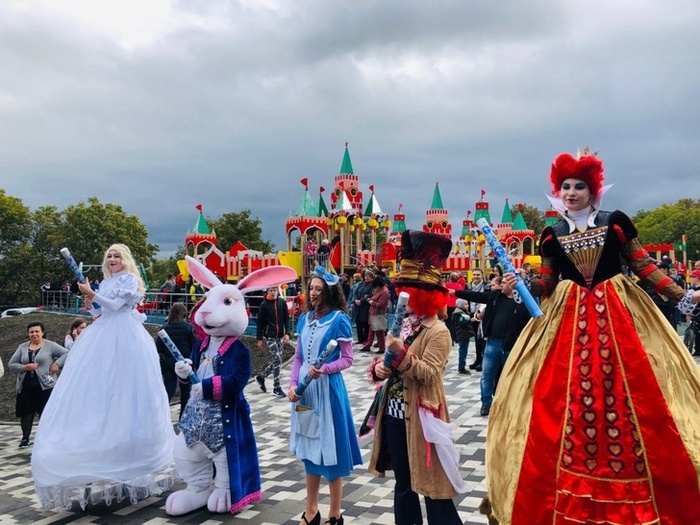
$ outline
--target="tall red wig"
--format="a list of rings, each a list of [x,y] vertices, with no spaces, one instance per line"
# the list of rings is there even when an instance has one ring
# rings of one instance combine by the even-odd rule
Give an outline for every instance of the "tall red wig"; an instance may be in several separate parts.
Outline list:
[[[445,309],[448,301],[449,293],[447,289],[443,290],[429,290],[408,286],[398,286],[395,288],[397,295],[402,291],[406,291],[410,295],[408,304],[416,315],[429,317],[439,313]]]
[[[577,159],[569,153],[563,153],[558,156],[552,165],[550,175],[550,180],[552,184],[552,195],[559,196],[562,184],[565,180],[570,178],[582,180],[587,184],[592,196],[596,196],[601,191],[604,178],[603,173],[603,162],[593,155],[584,155]]]

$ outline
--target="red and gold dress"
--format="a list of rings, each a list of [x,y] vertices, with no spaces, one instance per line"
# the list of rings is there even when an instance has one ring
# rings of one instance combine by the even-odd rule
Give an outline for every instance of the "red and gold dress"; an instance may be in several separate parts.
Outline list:
[[[687,525],[700,523],[700,372],[680,339],[643,289],[621,273],[622,261],[664,296],[678,300],[684,292],[654,265],[636,239],[636,230],[627,216],[617,211],[597,213],[594,227],[572,233],[565,221],[543,231],[540,243],[543,279],[532,283],[533,293],[546,296],[542,304],[544,315],[531,321],[512,350],[499,384],[489,422],[487,445],[487,481],[493,516],[503,525],[588,524],[630,525],[635,524]]]

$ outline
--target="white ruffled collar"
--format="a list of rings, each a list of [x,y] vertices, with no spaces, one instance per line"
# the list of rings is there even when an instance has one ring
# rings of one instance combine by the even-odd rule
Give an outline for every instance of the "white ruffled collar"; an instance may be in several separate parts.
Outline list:
[[[320,318],[314,320],[313,310],[307,313],[307,323],[310,325],[315,323],[319,327],[328,325],[333,321],[338,314],[340,310],[330,310],[327,314]]]
[[[595,219],[599,211],[603,196],[614,184],[610,184],[602,187],[599,193],[593,198],[589,207],[578,212],[572,212],[567,209],[561,199],[548,194],[546,196],[552,206],[569,225],[569,233],[573,233],[577,228],[577,223],[581,225],[585,224],[589,227],[595,227]],[[583,220],[588,213],[588,219],[584,224]]]

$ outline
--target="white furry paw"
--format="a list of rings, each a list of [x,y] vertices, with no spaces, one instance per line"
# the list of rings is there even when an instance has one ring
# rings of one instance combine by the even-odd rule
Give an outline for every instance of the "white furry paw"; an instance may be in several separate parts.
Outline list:
[[[185,359],[185,361],[176,361],[174,369],[176,374],[183,380],[188,379],[192,371],[192,361],[189,359]]]
[[[191,386],[191,388],[190,397],[197,401],[201,401],[203,398],[203,387],[201,383],[196,383]]]
[[[174,516],[179,516],[200,508],[206,505],[213,489],[208,489],[197,492],[186,489],[174,492],[167,498],[165,507],[167,515]]]
[[[230,512],[231,506],[230,493],[230,489],[215,488],[208,499],[207,505],[209,512],[220,513],[226,513]]]

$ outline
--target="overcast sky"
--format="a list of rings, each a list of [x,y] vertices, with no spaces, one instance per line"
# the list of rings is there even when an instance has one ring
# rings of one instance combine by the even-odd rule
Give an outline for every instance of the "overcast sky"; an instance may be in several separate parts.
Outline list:
[[[700,1],[694,0],[596,0],[585,2],[567,0],[295,1],[41,0],[0,2],[0,187],[32,209],[49,204],[61,209],[94,196],[139,217],[165,256],[184,243],[184,235],[195,223],[199,203],[210,218],[247,208],[264,223],[263,237],[285,249],[284,224],[304,196],[300,179],[306,177],[313,196],[324,185],[327,206],[347,140],[354,170],[366,195],[372,183],[382,210],[394,214],[403,202],[408,227],[421,228],[437,181],[456,234],[483,187],[497,220],[506,198],[545,209],[550,164],[557,154],[590,145],[606,164],[606,181],[616,184],[605,198],[604,208],[620,208],[630,214],[688,197],[699,198]]]

